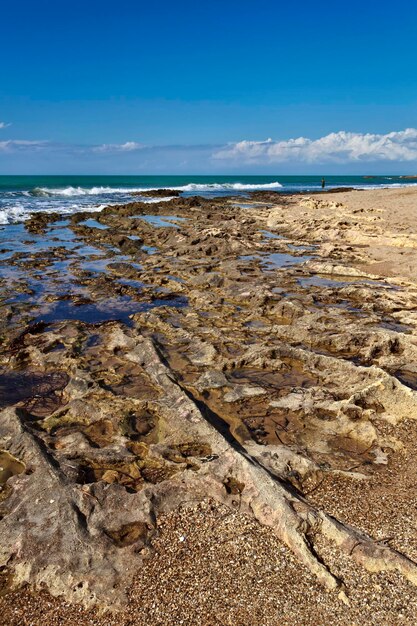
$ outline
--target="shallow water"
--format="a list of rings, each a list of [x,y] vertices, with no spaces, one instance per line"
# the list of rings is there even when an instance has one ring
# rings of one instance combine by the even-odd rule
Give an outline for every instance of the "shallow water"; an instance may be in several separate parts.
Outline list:
[[[132,279],[123,278],[119,278],[118,280],[117,278],[117,283],[123,285],[132,287],[138,290],[141,290],[145,285],[146,284],[141,281]]]
[[[113,263],[128,262],[130,258],[129,256],[119,254],[111,257],[99,258],[92,258],[85,260],[78,263],[79,268],[82,270],[93,273],[106,273],[108,270],[108,266]],[[141,265],[129,263],[139,271],[141,269]]]
[[[179,225],[174,222],[180,221],[184,221],[187,219],[173,215],[157,215],[145,214],[147,215],[133,216],[132,219],[141,219],[153,226],[157,228],[168,227],[179,229]]]
[[[286,253],[280,253],[276,253],[264,254],[242,255],[238,257],[238,260],[247,262],[254,261],[260,261],[261,267],[265,270],[270,270],[284,268],[303,263],[311,259],[311,256],[296,256]]]
[[[102,302],[81,304],[77,305],[69,300],[63,300],[55,301],[34,319],[35,324],[36,322],[52,323],[67,320],[76,320],[87,323],[92,324],[113,320],[117,320],[129,326],[133,325],[130,316],[136,313],[147,311],[157,307],[166,306],[170,307],[181,308],[187,305],[187,300],[182,297],[174,298],[170,300],[155,300],[152,302],[140,302],[135,300],[128,296],[121,296],[119,297],[108,298]]]
[[[313,287],[336,288],[340,288],[349,285],[350,283],[346,281],[326,278],[318,275],[313,276],[300,278],[297,281],[300,286],[306,289]]]
[[[312,258],[311,256],[295,256],[290,254],[284,253],[272,253],[262,258],[262,264],[268,269],[272,269],[281,268],[304,263]]]
[[[252,209],[257,207],[258,205],[255,203],[233,203],[232,206],[242,209]]]
[[[260,230],[259,232],[263,235],[265,239],[283,239],[285,238],[281,235],[265,230]]]
[[[301,245],[287,244],[287,245],[290,250],[297,251],[302,251],[300,252],[308,251],[312,251],[318,248],[314,245]]]
[[[221,196],[226,197],[242,196],[241,206],[248,207],[252,202],[245,202],[248,192],[261,190],[285,192],[307,192],[321,190],[321,176],[263,176],[258,176],[0,176],[0,224],[25,221],[31,213],[42,211],[70,214],[82,211],[99,212],[106,206],[136,201],[149,203],[160,202],[169,198],[155,198],[138,195],[141,191],[153,189],[175,189],[182,192],[183,196],[200,195],[207,197]],[[415,184],[415,181],[393,176],[381,176],[368,179],[361,176],[348,176],[341,175],[326,177],[326,189],[330,190],[336,187],[372,188],[385,187],[403,187]]]
[[[89,287],[84,285],[85,277],[81,272],[87,272],[94,281],[105,275],[116,284],[128,286],[140,290],[144,284],[140,281],[133,278],[125,278],[112,271],[111,264],[128,263],[130,269],[139,273],[142,269],[141,264],[130,262],[131,257],[120,253],[120,249],[107,246],[104,250],[85,243],[69,228],[67,220],[61,220],[49,226],[43,234],[29,234],[23,224],[14,224],[0,228],[0,249],[7,250],[0,255],[0,277],[7,281],[4,291],[4,304],[9,305],[19,305],[21,312],[33,314],[35,323],[42,321],[47,323],[69,319],[74,319],[90,323],[97,323],[116,319],[128,324],[130,315],[159,306],[170,306],[177,307],[186,306],[187,301],[183,298],[164,299],[162,295],[152,302],[140,302],[128,296],[102,297],[96,302],[89,301]],[[85,224],[95,228],[95,220],[85,220]],[[155,248],[147,247],[148,254],[155,252]],[[24,256],[13,258],[10,265],[10,259],[17,254]],[[79,283],[80,278],[84,284]]]
[[[0,408],[18,403],[35,396],[38,397],[47,396],[55,392],[63,389],[67,384],[69,380],[69,376],[65,373],[61,372],[54,372],[46,374],[39,372],[28,372],[2,371],[0,374]]]
[[[96,228],[98,229],[105,230],[109,228],[107,225],[102,224],[96,220],[92,218],[91,218],[79,223],[82,225],[87,226],[91,228]]]
[[[154,254],[158,252],[158,248],[153,246],[143,245],[141,248],[143,251],[150,255]]]

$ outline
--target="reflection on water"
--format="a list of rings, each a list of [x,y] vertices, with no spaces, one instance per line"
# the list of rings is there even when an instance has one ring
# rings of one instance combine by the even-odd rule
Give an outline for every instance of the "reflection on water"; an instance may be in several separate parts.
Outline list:
[[[147,311],[157,307],[165,306],[179,308],[187,306],[188,302],[186,298],[182,297],[175,297],[171,299],[158,299],[151,302],[139,302],[127,296],[122,296],[105,299],[105,301],[96,303],[91,302],[79,304],[76,304],[69,300],[64,300],[56,301],[44,307],[44,311],[35,318],[34,322],[52,323],[67,320],[76,320],[88,323],[98,323],[113,320],[117,320],[131,326],[133,321],[129,317],[136,313]]]
[[[80,224],[91,228],[96,228],[98,229],[105,230],[109,228],[107,225],[102,224],[98,221],[96,219],[90,218],[82,222],[80,222]]]
[[[179,226],[176,222],[186,221],[187,218],[180,217],[173,215],[155,215],[148,214],[144,215],[133,216],[131,219],[140,219],[157,228],[164,227],[179,228]]]
[[[272,253],[262,258],[262,264],[266,266],[268,270],[269,269],[273,269],[287,267],[298,264],[304,263],[312,258],[309,256],[295,256],[290,254],[284,253]]]

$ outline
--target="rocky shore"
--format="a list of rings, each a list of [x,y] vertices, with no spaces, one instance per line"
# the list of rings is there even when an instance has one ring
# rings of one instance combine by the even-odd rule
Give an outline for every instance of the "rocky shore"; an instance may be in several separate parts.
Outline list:
[[[416,188],[299,195],[257,192],[245,198],[176,197],[168,201],[110,206],[99,213],[62,216],[39,213],[26,222],[4,228],[1,246],[0,467],[0,606],[7,624],[239,624],[394,624],[414,624],[417,607],[417,429],[417,192]]]

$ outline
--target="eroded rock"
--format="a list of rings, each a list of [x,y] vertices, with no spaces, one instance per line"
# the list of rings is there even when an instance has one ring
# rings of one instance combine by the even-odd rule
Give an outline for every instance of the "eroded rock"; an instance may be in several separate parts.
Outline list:
[[[322,481],[376,481],[385,467],[394,472],[400,455],[415,443],[400,430],[416,417],[416,292],[363,267],[365,236],[371,239],[373,221],[354,240],[359,247],[348,246],[349,234],[359,227],[361,216],[335,200],[256,195],[255,205],[240,210],[224,199],[182,198],[151,204],[155,217],[170,216],[171,222],[156,225],[139,218],[148,214],[151,205],[139,202],[105,209],[100,215],[101,229],[86,227],[79,216],[71,218],[72,228],[83,243],[83,251],[62,253],[57,246],[27,264],[19,257],[11,258],[10,271],[25,271],[33,282],[41,269],[46,274],[47,292],[32,286],[33,302],[14,300],[14,315],[1,318],[5,335],[0,374],[0,445],[4,454],[0,562],[14,572],[16,581],[44,585],[53,593],[86,603],[119,604],[125,601],[124,590],[141,564],[142,551],[157,528],[158,515],[174,510],[182,503],[211,497],[271,527],[328,589],[341,589],[339,580],[320,556],[320,541],[331,542],[372,571],[395,569],[416,583],[416,566],[406,548],[397,552],[365,535],[366,523],[360,524],[361,532],[313,502]],[[113,317],[99,315],[128,295],[131,318],[115,306]],[[37,218],[29,228],[48,233],[50,218]],[[45,303],[53,304],[61,315],[39,318]],[[53,258],[60,264],[62,275],[50,267]],[[351,510],[360,509],[361,501],[350,501]],[[21,292],[22,274],[13,274]],[[400,240],[391,233],[390,240],[399,248]],[[349,498],[340,488],[336,498]],[[265,236],[265,226],[276,231]],[[277,202],[273,208],[260,201]]]

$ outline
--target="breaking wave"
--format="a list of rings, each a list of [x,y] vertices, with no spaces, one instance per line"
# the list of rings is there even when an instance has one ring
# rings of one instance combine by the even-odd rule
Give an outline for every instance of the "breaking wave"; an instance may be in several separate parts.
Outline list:
[[[216,182],[215,178],[191,182],[184,181],[184,177],[162,177],[149,185],[141,181],[140,176],[136,186],[126,187],[124,181],[119,179],[119,186],[101,185],[102,180],[91,181],[91,186],[77,184],[78,180],[70,180],[76,184],[68,185],[63,180],[60,186],[46,185],[23,189],[8,188],[0,192],[0,225],[25,221],[31,215],[39,211],[54,212],[64,215],[84,211],[94,212],[100,211],[106,206],[128,203],[134,200],[151,204],[171,199],[167,197],[142,197],[141,192],[165,189],[171,189],[182,192],[186,195],[200,194],[207,197],[219,195],[244,195],[248,192],[260,190],[280,191],[283,187],[286,191],[301,191],[308,192],[320,188],[320,181],[308,177],[305,181],[296,179],[282,179],[283,184],[277,181],[269,182],[261,182],[262,178],[252,182],[233,179],[228,182],[221,179]],[[416,182],[403,181],[397,177],[387,177],[381,180],[365,182],[362,177],[349,177],[336,180],[333,176],[327,186],[328,191],[335,186],[353,186],[359,189],[368,189],[404,187],[417,184]]]
[[[56,196],[67,197],[91,195],[140,193],[142,191],[147,191],[161,189],[162,187],[115,188],[114,187],[96,186],[88,188],[69,186],[70,187],[58,188],[36,187],[28,192],[29,195],[36,197],[49,197]],[[283,187],[278,181],[265,184],[222,183],[218,183],[204,184],[192,183],[182,186],[175,186],[171,188],[178,191],[191,192],[199,191],[202,192],[227,191],[242,191],[278,189]]]
[[[242,191],[265,190],[282,188],[282,185],[278,181],[265,184],[254,184],[232,183],[223,183],[201,184],[190,183],[190,184],[180,187],[176,187],[172,188],[182,191],[199,191],[203,192],[218,191]]]
[[[4,207],[0,208],[0,225],[4,225],[22,222],[38,211],[34,207],[17,204],[18,205]],[[64,207],[60,210],[54,207],[42,207],[42,212],[51,213],[62,213],[63,215],[75,213],[79,211],[92,212],[101,212],[108,204],[89,206],[72,205]]]
[[[20,205],[15,205],[17,206],[12,206],[4,209],[0,209],[0,225],[4,225],[6,224],[24,221],[28,216],[26,211],[24,207]]]
[[[118,193],[123,193],[127,194],[136,191],[141,191],[141,189],[128,189],[105,187],[97,187],[87,188],[68,186],[70,187],[59,188],[55,188],[36,187],[28,192],[27,194],[34,197],[51,197],[55,196],[68,197],[78,196],[111,194]]]

